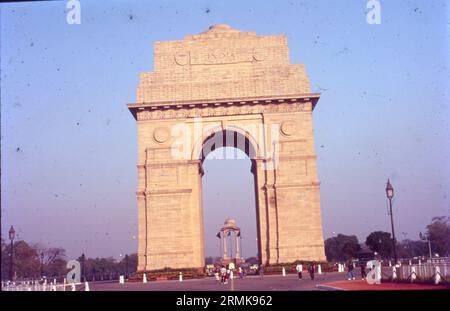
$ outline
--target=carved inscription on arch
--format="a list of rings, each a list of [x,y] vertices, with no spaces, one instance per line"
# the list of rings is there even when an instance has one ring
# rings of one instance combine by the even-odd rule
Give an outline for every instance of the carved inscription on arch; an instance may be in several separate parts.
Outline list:
[[[174,59],[175,63],[181,66],[190,65],[205,65],[228,64],[232,64],[246,62],[264,61],[267,57],[267,53],[265,50],[258,48],[252,49],[218,49],[210,50],[202,52],[192,52],[194,51],[180,52],[174,55]]]

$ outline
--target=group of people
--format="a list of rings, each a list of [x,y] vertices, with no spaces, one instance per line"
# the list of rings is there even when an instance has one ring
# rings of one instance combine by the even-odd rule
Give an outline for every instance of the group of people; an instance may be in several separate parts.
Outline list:
[[[355,276],[353,272],[355,267],[354,266],[353,262],[349,261],[346,265],[347,266],[348,276],[348,280],[355,280]],[[307,270],[309,273],[311,280],[314,280],[315,269],[315,265],[316,264],[312,263],[308,266]],[[363,261],[360,265],[361,275],[363,281],[366,277],[366,265]],[[302,281],[302,277],[303,267],[301,263],[296,266],[296,270],[298,275],[298,279]]]
[[[230,263],[227,268],[224,264],[219,268],[216,269],[215,274],[216,280],[219,281],[220,279],[221,284],[228,284],[228,280],[230,279],[231,275],[235,269],[234,264]],[[244,268],[240,266],[239,266],[237,270],[239,277],[239,278],[243,278],[246,276],[246,272]]]
[[[234,264],[231,262],[227,268],[224,264],[220,268],[216,268],[215,273],[216,280],[221,282],[221,284],[227,284],[235,268]],[[347,270],[348,280],[355,280],[354,269],[355,267],[353,262],[349,261],[346,264]],[[307,270],[309,274],[311,280],[314,280],[315,274],[315,263],[313,262],[308,265]],[[299,263],[296,267],[297,274],[299,280],[303,280],[303,265]],[[364,280],[366,277],[366,266],[364,262],[360,263],[361,277]],[[246,271],[240,265],[237,270],[240,278],[246,277]],[[258,270],[261,278],[265,277],[264,276],[264,272],[263,267],[264,266],[260,265]]]
[[[316,264],[312,263],[308,266],[307,270],[309,273],[311,281],[312,280],[314,280],[315,269],[315,265]],[[296,270],[298,275],[298,279],[301,280],[302,280],[303,265],[299,263],[298,265],[297,263]]]
[[[354,263],[350,261],[345,265],[347,266],[348,276],[348,280],[355,280],[355,276],[353,272],[355,267]],[[360,268],[361,278],[363,281],[366,277],[366,266],[365,262],[361,262],[360,264]]]

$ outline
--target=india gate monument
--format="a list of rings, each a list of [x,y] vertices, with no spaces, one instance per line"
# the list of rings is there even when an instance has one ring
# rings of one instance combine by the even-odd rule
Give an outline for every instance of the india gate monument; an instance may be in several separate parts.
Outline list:
[[[180,41],[157,41],[154,46],[154,72],[141,72],[136,103],[127,104],[137,123],[138,147],[138,186],[137,193],[138,215],[138,271],[148,271],[166,268],[204,268],[204,236],[202,194],[203,161],[209,152],[224,146],[239,148],[251,158],[255,189],[255,201],[259,259],[263,265],[292,262],[296,260],[325,261],[320,205],[320,194],[315,155],[312,114],[321,94],[312,93],[304,65],[290,63],[286,35],[259,36],[254,32],[240,31],[224,24],[218,24],[199,34],[186,36]]]

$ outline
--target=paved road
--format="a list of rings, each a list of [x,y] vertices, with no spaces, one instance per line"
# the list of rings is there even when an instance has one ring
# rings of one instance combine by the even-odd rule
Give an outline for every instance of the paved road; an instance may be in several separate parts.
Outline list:
[[[258,276],[248,276],[243,279],[234,279],[233,284],[229,283],[224,285],[209,277],[204,279],[186,280],[182,282],[176,281],[160,281],[144,283],[136,282],[128,282],[124,284],[119,284],[118,282],[104,283],[90,283],[90,289],[93,291],[229,291],[233,290],[242,291],[285,291],[318,290],[317,285],[335,281],[346,280],[346,273],[339,273],[335,272],[319,275],[316,274],[315,280],[311,281],[308,275],[304,273],[303,280],[298,280],[296,275],[290,274],[285,277],[278,275],[267,275],[262,279]]]

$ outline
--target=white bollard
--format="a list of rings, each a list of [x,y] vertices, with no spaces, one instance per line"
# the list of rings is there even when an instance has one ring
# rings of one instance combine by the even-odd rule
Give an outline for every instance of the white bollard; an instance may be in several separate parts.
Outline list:
[[[66,289],[66,282],[67,284],[66,279],[65,277],[63,280],[63,291],[67,290]]]
[[[73,283],[71,284],[72,288],[71,286],[71,291],[76,291],[76,288],[75,283]]]
[[[411,266],[412,262],[411,264],[411,260],[409,260],[409,266]]]
[[[421,260],[419,258],[418,264],[421,265]]]
[[[146,274],[145,272],[143,275],[143,283],[147,283],[147,279]]]
[[[179,282],[182,282],[183,280],[182,272],[179,272]]]
[[[56,278],[54,278],[53,283],[54,284],[56,284]]]
[[[286,275],[285,267],[282,267],[282,276],[285,277]]]
[[[322,271],[320,263],[318,266],[318,274],[322,274]]]
[[[122,284],[124,284],[124,276],[122,275],[120,275],[119,279],[119,283]]]
[[[411,283],[412,281],[413,283],[416,278],[416,270],[415,266],[412,266],[411,271]]]
[[[85,291],[90,291],[89,284],[88,282],[85,282]]]
[[[392,267],[392,264],[390,260],[389,261],[389,267]]]
[[[397,279],[396,267],[394,267],[396,266],[392,267],[392,279],[395,280]]]
[[[439,266],[435,266],[435,284],[439,284],[441,281],[440,269]]]

